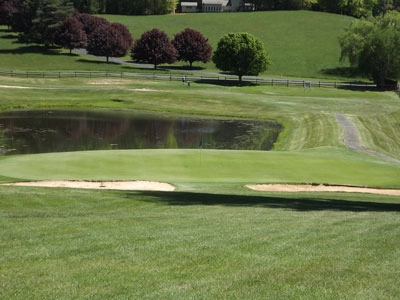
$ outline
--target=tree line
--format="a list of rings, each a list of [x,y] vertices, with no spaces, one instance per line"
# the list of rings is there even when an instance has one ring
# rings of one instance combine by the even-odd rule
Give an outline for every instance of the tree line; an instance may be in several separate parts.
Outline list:
[[[24,24],[35,18],[35,13],[39,6],[43,6],[43,2],[48,3],[53,6],[57,6],[61,3],[69,3],[70,6],[82,13],[97,14],[149,15],[152,14],[158,15],[171,13],[176,11],[179,12],[181,0],[0,0],[0,24],[9,25],[10,16],[17,13],[21,16],[20,21],[24,27],[29,24]],[[242,10],[245,10],[245,3],[250,4],[251,10],[259,11],[274,10],[310,10],[349,15],[357,17],[365,17],[373,15],[379,15],[391,10],[400,10],[400,0],[242,0]],[[202,6],[202,0],[197,0],[200,11]]]
[[[168,36],[164,31],[155,28],[151,30],[144,32],[141,37],[134,41],[127,27],[119,23],[111,23],[103,18],[75,11],[73,15],[63,20],[55,31],[53,43],[71,51],[76,48],[85,48],[89,54],[97,56],[105,56],[108,63],[110,57],[121,57],[126,56],[131,50],[131,57],[133,61],[153,64],[155,69],[160,64],[167,63],[171,64],[178,60],[188,62],[191,68],[194,61],[198,61],[206,63],[211,60],[212,49],[206,38],[199,32],[193,29],[187,28],[176,34],[172,40]]]
[[[267,10],[311,10],[352,16],[357,17],[365,17],[373,15],[379,15],[387,12],[391,10],[400,10],[400,0],[248,0],[249,3],[253,4],[254,9],[258,11]]]

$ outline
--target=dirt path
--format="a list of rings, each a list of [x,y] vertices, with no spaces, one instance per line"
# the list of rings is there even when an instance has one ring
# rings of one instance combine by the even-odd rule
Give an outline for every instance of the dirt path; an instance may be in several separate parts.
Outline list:
[[[342,127],[344,136],[343,135],[344,143],[348,149],[366,153],[378,157],[386,161],[400,164],[400,160],[394,158],[386,155],[366,148],[362,146],[360,142],[358,129],[356,127],[345,115],[341,114],[335,114],[336,119]]]

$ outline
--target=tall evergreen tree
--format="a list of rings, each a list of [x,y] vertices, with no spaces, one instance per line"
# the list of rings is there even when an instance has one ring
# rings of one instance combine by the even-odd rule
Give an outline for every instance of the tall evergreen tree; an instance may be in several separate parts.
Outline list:
[[[32,26],[28,33],[25,36],[25,40],[29,42],[33,42],[43,44],[47,46],[54,44],[55,40],[55,34],[57,29],[62,21],[68,17],[72,16],[73,10],[73,5],[71,1],[67,0],[41,0],[37,9],[36,14],[36,18],[32,20]]]

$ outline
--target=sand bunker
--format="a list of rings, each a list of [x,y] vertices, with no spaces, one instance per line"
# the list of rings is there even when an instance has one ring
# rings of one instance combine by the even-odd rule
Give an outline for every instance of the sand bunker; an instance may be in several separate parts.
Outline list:
[[[173,191],[176,189],[173,185],[166,183],[151,181],[70,181],[52,181],[19,182],[3,184],[0,185],[17,186],[44,187],[62,187],[71,188],[94,189],[123,190],[161,191]],[[361,193],[366,193],[396,196],[400,196],[400,190],[392,189],[381,189],[349,186],[329,185],[302,185],[280,184],[250,184],[245,186],[252,190],[268,192],[286,192],[290,193],[297,192],[338,192]]]
[[[279,192],[339,192],[362,193],[368,193],[386,195],[396,196],[400,196],[400,190],[392,189],[381,189],[360,187],[346,186],[324,185],[300,185],[278,184],[256,184],[254,185],[246,185],[247,188],[258,191]]]
[[[20,182],[4,184],[1,185],[18,186],[45,187],[59,187],[76,188],[95,189],[130,190],[135,190],[158,191],[174,191],[175,187],[167,183],[158,182],[150,181],[36,181],[32,182]]]

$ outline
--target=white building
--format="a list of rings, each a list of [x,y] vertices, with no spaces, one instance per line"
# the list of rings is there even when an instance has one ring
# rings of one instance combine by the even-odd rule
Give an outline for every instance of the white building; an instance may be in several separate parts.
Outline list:
[[[196,2],[181,2],[181,7],[182,13],[194,13],[198,11],[197,7],[198,3]]]
[[[190,13],[202,11],[207,13],[216,12],[233,12],[247,10],[251,10],[250,6],[243,0],[203,0],[200,8],[197,2],[181,2],[182,13]]]

